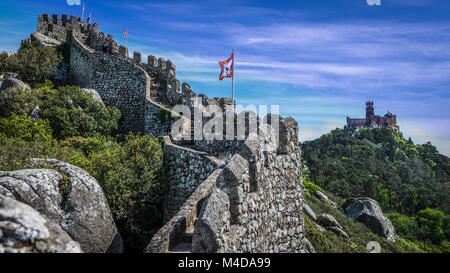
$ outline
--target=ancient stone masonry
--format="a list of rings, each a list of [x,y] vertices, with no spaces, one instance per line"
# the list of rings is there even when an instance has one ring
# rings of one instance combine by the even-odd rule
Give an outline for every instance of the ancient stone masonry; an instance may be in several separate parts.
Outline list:
[[[270,131],[265,134],[250,133],[244,142],[239,146],[231,146],[227,151],[231,154],[225,165],[219,167],[211,174],[210,170],[205,168],[200,170],[207,178],[202,181],[182,206],[180,211],[166,223],[154,237],[147,248],[148,252],[190,251],[197,252],[314,252],[304,235],[303,208],[301,185],[301,153],[298,147],[297,134],[298,130],[296,121],[291,118],[279,118],[280,135],[278,142]],[[185,172],[184,177],[197,172],[189,168],[179,169],[176,164],[170,164],[167,169],[173,172]],[[191,164],[197,164],[191,157],[178,152],[178,159],[190,160]],[[173,183],[169,195],[179,196],[178,190]],[[275,151],[266,148],[272,147],[277,141],[280,146]],[[165,143],[173,149],[184,149],[171,143]],[[209,195],[205,195],[205,190],[201,190],[201,194],[196,190],[208,188]],[[184,183],[179,182],[180,187],[184,193]],[[270,121],[278,117],[272,115]],[[211,179],[215,180],[211,186]],[[166,242],[162,248],[162,242]]]
[[[169,188],[171,193],[168,197],[165,216],[166,220],[170,220],[179,210],[183,204],[201,183],[217,168],[225,164],[226,163],[203,152],[201,152],[187,148],[178,146],[172,144],[169,137],[166,137],[166,141],[164,147],[164,153],[165,159],[164,161]]]
[[[153,237],[145,251],[154,252],[314,252],[304,235],[303,210],[303,200],[301,188],[301,154],[298,144],[298,126],[296,121],[290,117],[284,118],[271,114],[262,119],[252,112],[246,111],[237,115],[229,110],[232,103],[231,98],[211,98],[193,91],[187,83],[181,83],[176,77],[176,66],[169,60],[148,56],[146,64],[142,62],[142,53],[135,52],[129,57],[128,48],[117,44],[111,35],[103,35],[96,24],[88,25],[73,16],[69,19],[63,15],[61,19],[54,15],[50,18],[45,14],[38,17],[38,32],[70,44],[69,81],[88,89],[95,89],[105,104],[117,106],[123,114],[119,128],[124,133],[130,131],[165,137],[164,150],[164,171],[168,190],[164,208],[164,225]],[[232,121],[222,128],[213,127],[212,131],[232,138],[215,139],[195,138],[194,125],[205,129],[212,120],[228,120]],[[183,109],[172,110],[175,105],[185,105]],[[251,127],[253,120],[258,129]]]
[[[95,89],[100,95],[103,101],[108,105],[112,105],[116,106],[121,110],[123,117],[121,121],[121,130],[126,131],[143,132],[145,127],[145,106],[146,93],[149,92],[150,83],[150,79],[147,73],[132,63],[117,57],[99,52],[87,47],[78,39],[77,35],[73,35],[71,40],[70,57],[70,75],[72,82],[82,87]]]

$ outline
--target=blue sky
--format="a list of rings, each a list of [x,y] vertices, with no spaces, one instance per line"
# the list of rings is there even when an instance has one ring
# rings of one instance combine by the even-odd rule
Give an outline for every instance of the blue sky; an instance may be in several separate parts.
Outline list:
[[[218,81],[219,66],[217,62],[229,58],[232,48],[236,47],[236,100],[242,104],[279,104],[282,116],[291,115],[300,123],[300,141],[314,139],[334,128],[343,126],[347,115],[353,117],[364,117],[365,100],[374,100],[375,113],[382,115],[388,110],[397,115],[398,122],[405,137],[411,136],[415,143],[430,141],[444,154],[450,155],[450,1],[438,0],[381,0],[381,6],[370,6],[363,0],[236,1],[232,0],[186,1],[90,1],[85,1],[87,14],[92,13],[93,19],[105,33],[112,33],[119,43],[124,44],[121,33],[128,28],[128,49],[142,52],[144,57],[149,54],[171,60],[177,67],[177,77],[182,81],[188,82],[195,91],[210,96],[231,96],[231,80]],[[40,0],[2,1],[0,6],[0,50],[16,50],[23,39],[36,29],[37,15],[41,13],[74,14],[81,17],[81,10],[77,0]]]

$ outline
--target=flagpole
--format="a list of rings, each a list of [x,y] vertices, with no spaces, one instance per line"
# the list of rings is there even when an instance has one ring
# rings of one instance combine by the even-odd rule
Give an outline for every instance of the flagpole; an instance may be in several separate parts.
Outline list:
[[[235,48],[233,48],[233,54],[232,52],[233,57],[232,70],[232,98],[233,112],[235,112],[235,107],[234,94],[235,82],[234,84],[235,67]]]
[[[85,7],[84,2],[83,0],[82,7],[82,19],[81,17],[82,21],[84,21],[84,11]]]

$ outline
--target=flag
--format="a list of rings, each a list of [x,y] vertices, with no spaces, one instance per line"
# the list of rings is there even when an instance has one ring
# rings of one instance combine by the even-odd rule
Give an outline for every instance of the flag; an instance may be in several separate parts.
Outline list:
[[[124,39],[127,39],[127,30],[126,28],[123,34]]]
[[[87,23],[90,24],[91,22],[91,15],[90,13],[87,19]]]
[[[82,7],[82,12],[84,12],[85,8],[85,6],[84,1]]]
[[[234,53],[232,53],[232,55],[225,61],[219,62],[219,64],[221,67],[221,72],[219,76],[219,80],[224,80],[222,79],[226,77],[231,78],[233,77],[233,69],[234,57]]]

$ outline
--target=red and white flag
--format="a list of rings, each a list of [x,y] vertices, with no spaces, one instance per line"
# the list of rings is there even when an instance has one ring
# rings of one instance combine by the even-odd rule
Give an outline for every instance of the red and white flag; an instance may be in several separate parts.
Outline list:
[[[124,39],[127,39],[127,30],[126,28],[123,34]]]
[[[231,78],[233,77],[233,71],[234,65],[233,67],[234,61],[234,53],[232,53],[232,55],[225,61],[219,62],[219,63],[221,67],[221,72],[219,76],[219,80],[224,80],[222,79],[226,77]]]

